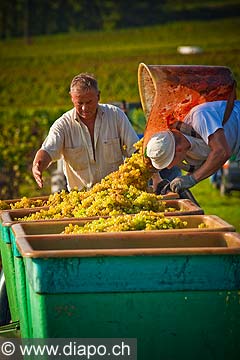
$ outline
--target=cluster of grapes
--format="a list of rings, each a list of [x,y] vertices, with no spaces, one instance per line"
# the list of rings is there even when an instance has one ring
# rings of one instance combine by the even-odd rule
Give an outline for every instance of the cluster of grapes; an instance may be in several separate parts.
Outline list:
[[[59,203],[55,202],[54,205],[50,204],[48,208],[37,211],[17,220],[24,221],[46,219],[55,219],[75,217],[110,216],[124,214],[135,214],[143,210],[148,211],[163,212],[176,210],[173,208],[166,207],[166,202],[162,201],[162,196],[139,190],[132,185],[128,187],[126,186],[116,189],[112,189],[112,188],[93,193],[89,189],[87,197],[84,192],[80,192],[76,190],[66,194]]]
[[[124,215],[113,216],[106,218],[99,218],[99,219],[86,222],[83,226],[70,224],[65,227],[64,234],[76,234],[90,232],[110,232],[129,231],[144,230],[148,231],[153,230],[179,229],[186,228],[187,222],[182,220],[177,217],[164,217],[164,214],[161,214],[150,211],[142,211],[137,214],[133,215],[128,214]]]
[[[158,212],[173,211],[176,209],[170,208],[166,208],[166,203],[162,200],[162,196],[147,192],[146,190],[151,173],[149,169],[144,162],[142,152],[142,139],[135,144],[136,152],[121,165],[118,170],[109,174],[100,182],[96,184],[89,190],[78,191],[76,188],[69,192],[64,191],[50,195],[46,204],[48,208],[37,211],[17,220],[25,221],[34,220],[59,219],[61,218],[103,216],[110,216],[124,214],[136,214],[142,211],[151,211]]]
[[[74,217],[73,212],[76,207],[80,204],[82,200],[85,196],[85,192],[76,190],[78,189],[74,189],[69,192],[62,190],[61,192],[52,194],[49,197],[47,203],[48,209],[41,209],[38,211],[25,216],[24,217],[15,219],[16,220],[26,221],[35,220],[41,220],[56,219]]]
[[[25,208],[33,208],[47,206],[47,204],[48,198],[44,199],[40,199],[28,198],[24,196],[19,201],[9,202],[2,200],[0,200],[0,210],[9,210]]]
[[[0,210],[9,210],[10,208],[10,204],[3,200],[0,200]]]
[[[47,203],[48,209],[43,209],[20,219],[23,220],[56,219],[62,218],[77,217],[102,216],[131,213],[137,213],[142,210],[152,210],[158,212],[166,211],[165,202],[162,201],[162,196],[147,192],[146,190],[151,173],[144,162],[142,152],[142,147],[143,139],[135,144],[136,152],[130,158],[126,158],[124,163],[120,166],[118,170],[109,174],[100,182],[96,184],[88,191],[83,191],[73,190],[69,193],[65,192],[64,190],[60,193],[50,195]]]
[[[77,205],[73,212],[73,217],[107,216],[123,214],[134,214],[140,212],[141,210],[145,210],[158,212],[162,212],[166,210],[166,203],[162,200],[162,196],[151,193],[137,189],[135,186],[130,185],[129,187],[124,187],[116,189],[109,189],[100,191],[96,194],[92,194],[86,198],[82,200],[81,204]]]
[[[90,190],[85,192],[85,198],[100,191],[112,189],[118,189],[127,188],[131,185],[140,190],[146,190],[149,180],[152,175],[151,171],[149,169],[145,164],[142,152],[143,140],[144,139],[140,139],[135,145],[136,152],[130,157],[125,159],[124,164],[120,165],[118,170],[109,174],[103,179],[98,183],[93,186]]]
[[[47,197],[48,196],[41,198],[29,198],[25,196],[20,199],[21,200],[11,202],[9,201],[0,200],[0,210],[9,210],[27,208],[32,208],[48,206],[54,206],[61,203],[66,196],[67,194],[68,193],[64,190],[60,191],[62,192],[51,194]]]

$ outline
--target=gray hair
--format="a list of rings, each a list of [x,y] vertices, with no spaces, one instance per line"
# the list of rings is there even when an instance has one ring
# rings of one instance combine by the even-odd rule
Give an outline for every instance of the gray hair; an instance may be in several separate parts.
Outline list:
[[[78,92],[82,90],[87,91],[91,90],[92,88],[96,90],[97,91],[99,91],[98,86],[97,80],[95,78],[92,74],[85,73],[81,73],[81,74],[76,75],[73,79],[70,86],[70,93],[73,92]]]

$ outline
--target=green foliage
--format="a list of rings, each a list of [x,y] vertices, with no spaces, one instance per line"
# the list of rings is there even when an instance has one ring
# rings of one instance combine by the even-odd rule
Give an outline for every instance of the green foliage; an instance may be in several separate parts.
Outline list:
[[[0,37],[3,39],[14,37],[24,36],[27,43],[31,43],[32,37],[38,35],[53,34],[67,32],[74,32],[90,30],[108,30],[165,23],[176,20],[203,19],[219,19],[228,16],[235,16],[239,13],[240,5],[238,0],[204,0],[200,1],[196,0],[164,0],[158,1],[136,0],[127,1],[99,0],[91,0],[91,2],[84,0],[15,0],[13,7],[10,0],[1,0],[0,5]]]
[[[138,63],[143,62],[147,64],[192,64],[223,65],[231,67],[237,80],[240,81],[240,59],[239,48],[240,36],[238,30],[240,26],[240,17],[218,21],[200,22],[189,21],[184,23],[176,22],[165,25],[146,28],[140,28],[117,31],[76,33],[72,35],[59,35],[48,37],[37,37],[32,39],[32,45],[27,45],[21,40],[0,41],[0,65],[1,69],[0,76],[0,87],[1,107],[52,107],[70,107],[71,103],[68,94],[69,84],[73,76],[84,71],[95,73],[98,79],[101,92],[101,102],[111,102],[125,99],[129,101],[139,101],[137,78]],[[184,56],[176,52],[178,45],[195,45],[203,48],[203,53]]]
[[[140,108],[136,108],[132,110],[131,110],[128,115],[135,130],[138,134],[143,134],[143,133],[145,129],[146,123],[146,119],[142,109]]]
[[[31,110],[27,110],[23,111],[6,111],[0,113],[0,124],[1,128],[0,137],[0,165],[1,169],[0,184],[0,199],[12,198],[11,199],[20,197],[20,188],[24,183],[24,186],[32,187],[34,184],[33,178],[31,174],[31,163],[36,151],[39,147],[39,140],[45,136],[52,121],[59,113],[59,111]]]
[[[184,64],[223,65],[231,68],[238,83],[240,79],[240,54],[239,50],[240,34],[238,30],[240,26],[239,16],[213,21],[198,21],[176,22],[148,27],[117,30],[110,30],[110,24],[106,25],[107,31],[72,32],[71,34],[61,34],[50,36],[33,37],[28,45],[23,39],[17,39],[0,41],[0,99],[0,120],[1,132],[0,136],[1,198],[11,198],[25,195],[36,196],[42,194],[33,181],[31,173],[31,166],[34,154],[40,146],[49,126],[59,115],[72,107],[68,92],[71,79],[79,72],[92,72],[97,76],[101,92],[101,102],[115,102],[124,99],[128,102],[140,102],[139,97],[137,75],[138,66],[141,61],[147,64]],[[142,133],[145,125],[145,121],[142,111],[139,109],[129,113],[133,125],[138,133]],[[203,48],[203,53],[184,56],[177,53],[178,45],[195,45]]]

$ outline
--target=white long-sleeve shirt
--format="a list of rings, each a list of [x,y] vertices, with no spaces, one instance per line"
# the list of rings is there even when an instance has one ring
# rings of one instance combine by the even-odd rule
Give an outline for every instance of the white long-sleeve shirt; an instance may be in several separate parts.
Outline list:
[[[74,108],[64,114],[54,122],[50,129],[47,137],[43,143],[41,149],[45,150],[50,156],[53,162],[63,157],[63,168],[67,181],[69,190],[76,187],[80,190],[85,187],[89,188],[110,173],[117,170],[119,166],[124,161],[124,157],[129,156],[135,151],[134,144],[139,140],[126,115],[121,109],[113,105],[99,104],[94,129],[94,150],[92,143],[90,134],[88,128],[79,118]]]

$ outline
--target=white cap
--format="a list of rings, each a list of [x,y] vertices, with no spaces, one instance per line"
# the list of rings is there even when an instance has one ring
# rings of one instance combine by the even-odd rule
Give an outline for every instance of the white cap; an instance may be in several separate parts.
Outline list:
[[[146,152],[147,156],[151,159],[152,164],[155,168],[160,170],[166,168],[173,160],[175,153],[175,139],[173,133],[170,131],[163,131],[154,135],[149,141],[147,145]]]

